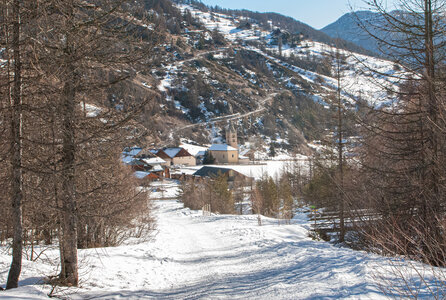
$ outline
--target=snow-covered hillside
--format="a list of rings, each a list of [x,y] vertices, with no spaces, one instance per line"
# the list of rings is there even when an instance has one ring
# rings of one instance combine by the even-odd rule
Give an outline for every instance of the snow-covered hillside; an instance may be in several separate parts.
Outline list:
[[[207,29],[220,31],[226,39],[247,49],[258,52],[279,64],[298,74],[309,83],[314,83],[316,78],[323,79],[318,81],[323,89],[315,92],[313,96],[320,97],[323,102],[330,94],[322,92],[324,88],[333,92],[336,88],[336,79],[332,76],[328,76],[309,71],[289,64],[278,59],[270,57],[258,48],[252,46],[246,47],[243,42],[256,41],[268,50],[278,54],[279,48],[272,32],[263,30],[251,19],[210,12],[203,12],[189,5],[178,5],[182,11],[188,10],[205,25]],[[366,100],[372,106],[388,105],[394,101],[387,92],[383,92],[384,88],[397,92],[399,82],[398,78],[402,71],[391,62],[377,58],[343,50],[339,50],[341,55],[346,56],[346,67],[341,73],[343,94],[346,100],[353,101],[359,98]],[[292,56],[305,60],[316,57],[321,59],[325,58],[332,61],[337,50],[335,46],[304,39],[297,45],[283,44],[281,51],[284,58]],[[249,28],[240,28],[246,21],[250,24]],[[272,28],[281,31],[278,27]]]
[[[296,153],[311,154],[307,142],[324,138],[325,130],[332,127],[332,116],[327,108],[337,95],[336,56],[338,52],[342,62],[340,80],[342,95],[347,106],[353,109],[364,106],[364,102],[375,107],[393,104],[396,100],[394,91],[398,91],[400,83],[399,77],[404,71],[402,67],[386,60],[349,51],[355,49],[342,46],[336,47],[334,40],[323,41],[313,36],[285,29],[286,25],[271,21],[265,22],[266,15],[248,17],[229,12],[223,13],[197,6],[176,4],[184,19],[180,29],[169,37],[170,41],[161,46],[163,53],[160,57],[160,64],[145,75],[139,74],[136,83],[140,87],[160,95],[152,110],[157,117],[158,138],[166,144],[172,144],[183,137],[202,144],[224,141],[224,129],[230,119],[235,124],[242,144],[249,143],[270,149],[271,145],[288,156]]]
[[[54,294],[65,299],[339,299],[387,299],[380,289],[378,280],[382,275],[396,286],[404,283],[394,273],[388,259],[348,249],[340,248],[325,242],[315,241],[308,237],[306,216],[298,214],[291,225],[280,224],[277,220],[262,217],[262,226],[258,226],[257,215],[245,216],[223,215],[203,216],[201,212],[183,208],[182,203],[173,200],[156,202],[158,221],[157,234],[150,241],[134,240],[127,245],[111,248],[79,250],[82,281],[79,288],[56,289]],[[20,289],[0,292],[0,299],[45,299],[52,287],[43,284],[45,276],[56,274],[56,267],[49,264],[57,262],[58,252],[50,249],[36,262],[25,261]],[[0,282],[5,282],[10,258],[3,248],[0,257]],[[420,289],[420,298],[429,298],[426,290]]]

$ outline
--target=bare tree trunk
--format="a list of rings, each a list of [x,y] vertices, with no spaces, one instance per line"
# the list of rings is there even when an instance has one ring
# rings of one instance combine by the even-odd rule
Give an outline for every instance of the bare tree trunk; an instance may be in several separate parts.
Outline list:
[[[66,132],[64,132],[63,152],[62,189],[62,239],[61,243],[62,257],[62,268],[61,279],[68,285],[76,286],[78,282],[77,249],[77,227],[76,204],[74,178],[74,143],[71,130],[69,131],[72,126],[72,113],[68,111],[64,111],[64,128]],[[71,107],[70,98],[69,96],[65,100],[65,108]]]
[[[428,137],[429,148],[430,152],[428,165],[430,165],[428,177],[429,191],[424,204],[426,211],[423,212],[425,223],[428,231],[426,235],[430,236],[441,245],[444,238],[441,232],[438,215],[441,211],[441,206],[440,177],[440,169],[443,168],[439,159],[440,146],[439,148],[440,134],[438,128],[440,127],[438,114],[439,115],[440,108],[437,97],[436,84],[435,60],[434,53],[435,50],[434,45],[433,14],[432,9],[432,0],[425,0],[425,72],[427,88],[427,94],[428,116],[430,123]],[[430,262],[436,265],[440,265],[444,264],[443,258],[435,253]]]
[[[12,182],[11,188],[12,214],[14,232],[13,236],[12,253],[13,260],[9,271],[6,289],[18,288],[18,281],[20,276],[22,263],[22,244],[23,240],[22,233],[22,204],[23,192],[22,188],[23,184],[22,179],[22,96],[21,92],[22,88],[22,73],[20,43],[20,0],[14,0],[12,10],[13,18],[12,41],[12,48],[14,63],[14,77],[12,90],[11,105],[12,110],[11,115],[11,152]]]
[[[70,32],[70,28],[67,29],[64,53],[65,57],[66,74],[62,96],[62,126],[63,131],[62,162],[62,191],[61,195],[62,203],[62,222],[61,259],[62,270],[60,276],[62,283],[71,286],[78,286],[78,280],[77,236],[77,210],[75,190],[75,155],[76,151],[75,136],[75,121],[76,71],[72,61],[74,53],[73,46],[73,42]],[[68,18],[67,23],[72,22],[73,14],[73,3],[68,5]]]
[[[336,66],[337,88],[337,97],[338,119],[338,155],[338,172],[339,180],[338,184],[339,196],[339,242],[344,242],[345,238],[345,227],[344,212],[345,208],[344,197],[344,192],[343,155],[343,115],[341,93],[341,58],[338,50],[336,53]]]
[[[75,174],[75,156],[74,123],[75,95],[73,83],[69,80],[65,84],[63,95],[63,129],[62,172],[62,242],[62,269],[61,278],[65,284],[74,286],[78,285],[77,243],[77,221],[76,210],[75,187],[74,172]]]

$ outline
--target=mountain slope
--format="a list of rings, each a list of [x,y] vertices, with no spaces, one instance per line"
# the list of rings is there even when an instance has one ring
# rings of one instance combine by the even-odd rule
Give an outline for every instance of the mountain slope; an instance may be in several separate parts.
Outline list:
[[[335,70],[336,52],[341,52],[343,68],[341,73],[344,102],[353,109],[361,101],[373,106],[385,105],[395,100],[381,90],[383,85],[396,90],[399,82],[388,82],[384,76],[372,74],[368,68],[378,69],[383,74],[394,74],[400,71],[392,63],[378,58],[334,47],[331,39],[324,34],[319,35],[320,39],[312,33],[305,35],[292,26],[308,26],[279,15],[261,14],[244,11],[212,11],[202,5],[173,4],[167,0],[153,1],[146,9],[160,29],[164,27],[165,37],[153,57],[155,64],[153,68],[136,72],[131,81],[110,91],[110,98],[115,102],[129,97],[135,101],[140,97],[149,96],[154,99],[137,121],[141,127],[138,131],[145,139],[142,144],[155,143],[159,145],[176,144],[182,137],[201,143],[223,141],[224,131],[228,121],[234,122],[239,133],[240,143],[267,149],[272,145],[289,153],[309,153],[307,142],[316,139],[320,139],[333,124],[330,103],[335,96],[337,87]],[[317,41],[327,39],[327,43]]]
[[[363,48],[385,57],[392,57],[393,52],[397,49],[390,49],[383,43],[378,40],[391,41],[397,45],[399,41],[403,42],[406,38],[403,33],[397,33],[393,32],[394,25],[390,25],[389,23],[383,15],[379,13],[370,11],[360,11],[346,14],[333,23],[326,26],[321,31],[334,38],[340,38],[355,44]],[[409,15],[397,10],[389,12],[389,16],[395,17],[395,20],[400,20],[406,22],[412,18],[414,23],[418,21]]]
[[[376,40],[371,37],[369,33],[368,33],[358,25],[358,21],[364,24],[375,24],[382,21],[378,14],[368,11],[359,11],[354,13],[348,13],[344,15],[335,22],[324,27],[321,31],[334,38],[340,38],[346,40],[364,48],[379,54],[378,44],[377,46]],[[369,26],[368,29],[373,30],[373,26]],[[373,34],[376,34],[376,31],[372,31]]]
[[[330,36],[325,33],[295,19],[278,13],[270,12],[263,13],[246,10],[240,10],[224,9],[217,6],[213,7],[209,7],[197,1],[181,0],[172,0],[178,4],[191,4],[199,10],[205,12],[218,13],[244,20],[255,23],[263,30],[270,31],[275,27],[279,27],[284,30],[292,34],[296,34],[302,36],[303,38],[330,45],[337,45],[339,48],[350,51],[363,54],[373,55],[372,53],[346,40],[339,40]]]

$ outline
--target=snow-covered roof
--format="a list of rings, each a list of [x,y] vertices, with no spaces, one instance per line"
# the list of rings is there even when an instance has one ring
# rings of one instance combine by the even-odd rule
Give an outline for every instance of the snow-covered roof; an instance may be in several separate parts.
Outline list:
[[[122,158],[122,162],[125,164],[130,164],[134,159],[134,157],[132,156],[127,156],[123,155]]]
[[[151,151],[151,149],[144,149],[138,153],[138,154],[134,156],[138,158],[148,159],[156,157],[156,154]]]
[[[132,147],[128,148],[124,149],[124,150],[123,154],[127,156],[135,156],[142,151],[142,148],[138,147]]]
[[[194,174],[195,176],[208,177],[217,177],[221,175],[225,174],[233,170],[229,168],[216,167],[210,166],[205,166],[195,172]]]
[[[200,156],[204,156],[206,152],[207,151],[200,151],[195,154],[196,157]]]
[[[185,167],[178,169],[174,169],[169,173],[173,174],[177,174],[182,175],[182,174],[189,175],[193,175],[197,170],[197,168],[188,168],[190,167],[184,168]]]
[[[139,179],[142,179],[146,177],[152,173],[150,172],[136,171],[134,174],[135,177]]]
[[[163,150],[170,158],[173,158],[180,152],[182,148],[167,148]]]
[[[166,163],[166,161],[158,157],[154,157],[154,158],[147,159],[143,159],[144,162],[150,165],[157,165],[161,164]]]
[[[195,156],[199,155],[200,152],[203,152],[207,150],[207,147],[203,146],[194,145],[183,142],[180,146],[190,153],[191,155]]]
[[[245,149],[239,152],[239,157],[244,156],[250,151],[252,150],[248,148],[249,149]]]
[[[156,167],[155,165],[151,171],[154,172],[159,172],[164,170],[162,166],[160,165],[156,165]]]
[[[209,150],[214,151],[236,151],[238,150],[226,144],[213,144],[209,149]]]

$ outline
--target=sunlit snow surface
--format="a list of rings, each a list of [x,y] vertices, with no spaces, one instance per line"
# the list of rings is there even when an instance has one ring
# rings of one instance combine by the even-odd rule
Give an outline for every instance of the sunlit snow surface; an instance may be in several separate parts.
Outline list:
[[[71,299],[387,299],[380,290],[377,278],[384,274],[394,286],[403,284],[389,268],[389,259],[335,246],[326,242],[314,241],[307,236],[309,225],[305,214],[298,214],[289,226],[274,219],[262,217],[262,226],[258,226],[257,215],[221,215],[203,216],[201,211],[191,211],[175,200],[155,201],[157,220],[157,231],[149,241],[135,239],[120,247],[79,250],[81,283],[79,288],[56,289],[56,295]],[[19,289],[0,293],[1,299],[44,299],[51,287],[41,284],[44,276],[57,274],[58,250],[46,250],[43,260],[33,263],[25,259]],[[0,283],[6,281],[10,258],[3,247],[0,256]],[[429,299],[429,295],[422,290],[419,297]],[[177,189],[175,182],[167,184],[173,189]]]

